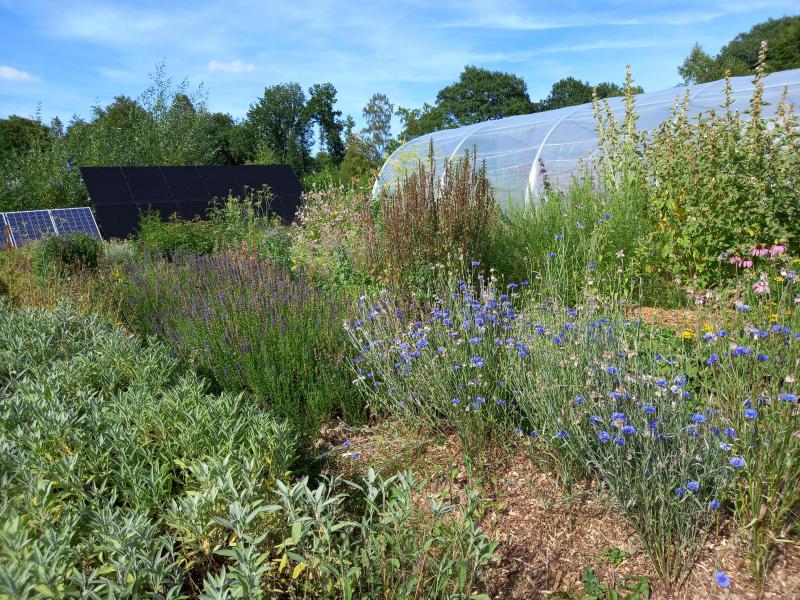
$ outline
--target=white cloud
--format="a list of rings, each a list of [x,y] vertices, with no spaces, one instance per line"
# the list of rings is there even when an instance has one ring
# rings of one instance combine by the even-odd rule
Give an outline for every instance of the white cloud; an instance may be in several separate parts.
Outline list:
[[[13,67],[2,65],[0,65],[0,80],[23,82],[37,82],[41,81],[40,78],[33,75],[25,71],[17,69]]]
[[[249,73],[255,70],[254,65],[250,63],[245,63],[238,60],[230,61],[225,61],[211,60],[208,65],[208,71],[213,73],[216,72],[220,73],[237,74]]]

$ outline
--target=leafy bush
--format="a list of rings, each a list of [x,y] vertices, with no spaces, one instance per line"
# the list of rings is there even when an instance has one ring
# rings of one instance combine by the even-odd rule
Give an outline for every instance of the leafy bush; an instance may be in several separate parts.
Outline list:
[[[288,419],[304,434],[313,434],[322,420],[340,412],[356,419],[360,412],[360,402],[350,387],[350,376],[343,355],[343,324],[348,303],[339,295],[323,290],[300,274],[294,274],[257,257],[227,252],[204,256],[175,256],[172,262],[148,258],[130,265],[128,284],[123,290],[123,309],[131,326],[140,332],[159,335],[166,339],[185,360],[206,374],[223,389],[250,392],[259,406],[268,408]]]
[[[64,305],[54,312],[15,310],[0,302],[0,572],[0,596],[38,598],[102,596],[125,597],[182,597],[190,556],[187,549],[175,544],[176,533],[166,521],[172,503],[187,500],[210,464],[234,464],[239,477],[248,477],[263,490],[286,472],[295,455],[291,432],[241,396],[207,394],[203,381],[178,369],[177,361],[158,343],[143,347],[140,341],[91,317],[80,316]],[[214,524],[206,520],[195,524],[205,537],[213,536]]]
[[[66,234],[49,236],[39,242],[34,250],[33,263],[35,270],[42,276],[72,271],[83,268],[93,270],[97,268],[100,243],[90,236],[82,232],[71,232]]]
[[[162,221],[157,212],[149,212],[141,215],[137,242],[142,251],[155,253],[164,257],[169,257],[177,253],[204,254],[212,251],[215,245],[216,238],[213,230],[207,222],[199,220],[185,221],[176,217],[166,222]]]
[[[468,152],[458,160],[446,160],[441,174],[436,174],[436,163],[431,145],[427,165],[420,161],[417,170],[404,176],[394,190],[383,193],[380,198],[381,218],[381,249],[387,261],[386,269],[390,277],[397,281],[415,284],[423,282],[431,265],[440,264],[461,256],[468,259],[483,260],[490,246],[491,230],[499,210],[485,172],[485,165],[479,165],[475,150],[472,155]]]
[[[102,255],[105,263],[112,267],[119,267],[134,258],[134,249],[131,244],[123,241],[109,240],[102,243]]]
[[[454,505],[445,505],[430,496],[427,510],[419,510],[414,503],[414,493],[419,489],[410,472],[383,479],[370,470],[364,483],[326,477],[313,489],[306,478],[292,485],[277,482],[273,504],[266,506],[257,494],[231,503],[226,514],[213,519],[224,528],[227,538],[215,547],[215,553],[228,559],[228,567],[206,577],[202,598],[210,599],[237,597],[263,598],[263,588],[292,597],[339,598],[489,598],[475,595],[480,571],[494,555],[496,545],[474,523],[477,498],[470,495],[466,509],[457,515]]]
[[[677,97],[671,117],[653,132],[635,132],[636,117],[629,77],[626,99],[628,109],[624,122],[620,123],[598,102],[596,108],[600,145],[607,151],[599,156],[598,168],[606,191],[612,195],[628,188],[646,202],[650,225],[644,230],[637,259],[640,269],[660,271],[704,287],[729,278],[736,273],[736,259],[749,258],[751,249],[760,245],[784,244],[793,250],[800,248],[800,230],[797,226],[800,196],[796,173],[800,172],[800,130],[796,114],[785,100],[776,107],[776,118],[768,123],[763,117],[763,81],[766,46],[764,44],[754,79],[754,90],[746,117],[732,108],[732,88],[728,81],[723,111],[713,111],[691,122],[685,114],[688,93],[681,102]]]

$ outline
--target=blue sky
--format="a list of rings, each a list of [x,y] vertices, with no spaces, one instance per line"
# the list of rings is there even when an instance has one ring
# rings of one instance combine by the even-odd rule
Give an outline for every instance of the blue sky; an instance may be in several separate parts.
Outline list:
[[[361,123],[361,109],[373,92],[385,92],[396,106],[415,107],[434,100],[437,90],[456,80],[465,63],[508,71],[524,77],[533,100],[546,96],[553,81],[571,75],[590,81],[623,81],[625,64],[631,64],[635,80],[648,91],[672,87],[680,81],[676,69],[696,41],[712,54],[738,33],[767,18],[798,13],[797,0],[710,0],[705,2],[626,0],[541,2],[474,0],[403,1],[245,0],[178,2],[129,1],[119,2],[0,0],[0,118],[10,114],[33,115],[40,103],[44,120],[57,114],[66,122],[74,113],[85,117],[94,103],[108,104],[119,93],[137,97],[148,84],[148,74],[163,59],[173,79],[206,84],[209,108],[241,117],[267,85],[296,80],[306,89],[315,82],[333,82],[339,93],[339,108]]]

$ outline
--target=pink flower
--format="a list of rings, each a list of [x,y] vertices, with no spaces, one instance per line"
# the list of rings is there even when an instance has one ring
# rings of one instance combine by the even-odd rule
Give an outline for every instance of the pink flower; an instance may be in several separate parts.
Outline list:
[[[743,262],[741,258],[737,256],[734,256],[729,259],[730,264],[737,266],[740,266]]]
[[[770,295],[770,288],[768,279],[766,273],[762,272],[758,281],[753,285],[753,289],[756,294],[761,295]]]
[[[751,268],[753,265],[753,261],[751,260],[742,260],[741,262],[741,266],[744,268]]]
[[[776,244],[771,248],[769,250],[770,255],[774,256],[782,254],[786,251],[786,246],[785,246],[781,244]]]
[[[752,256],[757,257],[761,257],[769,255],[770,251],[767,247],[762,244],[757,244],[751,251]]]

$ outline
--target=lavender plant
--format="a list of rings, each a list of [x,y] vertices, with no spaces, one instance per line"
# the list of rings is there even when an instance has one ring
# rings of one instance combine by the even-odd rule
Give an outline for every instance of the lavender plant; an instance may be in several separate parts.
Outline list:
[[[168,341],[184,360],[211,378],[221,389],[248,392],[256,403],[289,420],[304,434],[314,433],[322,420],[338,413],[357,419],[361,407],[350,385],[350,376],[344,362],[342,325],[348,304],[333,292],[324,291],[301,273],[291,273],[265,260],[237,253],[218,253],[201,257],[190,255],[176,256],[170,261],[152,258],[130,263],[128,283],[123,290],[125,313],[135,330],[159,335]]]

